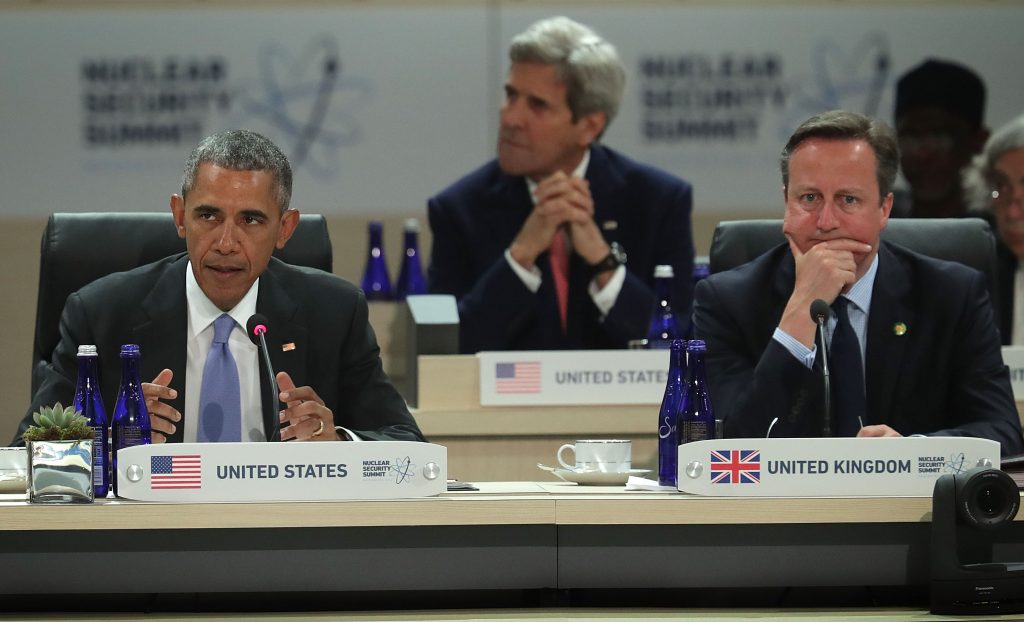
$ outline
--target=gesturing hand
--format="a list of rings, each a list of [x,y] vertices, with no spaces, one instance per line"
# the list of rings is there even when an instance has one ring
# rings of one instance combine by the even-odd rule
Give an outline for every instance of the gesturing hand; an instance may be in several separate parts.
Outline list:
[[[297,387],[287,372],[279,372],[276,377],[280,391],[279,399],[286,404],[286,409],[280,412],[280,421],[290,425],[281,428],[281,440],[320,441],[343,440],[336,434],[332,410],[326,407],[323,401],[310,386]]]
[[[151,429],[151,442],[156,443],[166,442],[167,438],[175,433],[177,424],[182,418],[181,413],[170,405],[160,400],[167,399],[175,399],[178,392],[169,386],[174,374],[171,369],[163,369],[154,379],[151,383],[142,383],[142,390],[149,417]]]

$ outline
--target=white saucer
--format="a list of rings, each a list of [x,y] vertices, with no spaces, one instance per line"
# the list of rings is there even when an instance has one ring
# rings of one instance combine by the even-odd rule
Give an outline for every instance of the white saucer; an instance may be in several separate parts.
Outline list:
[[[579,471],[561,468],[557,468],[538,463],[538,467],[551,473],[563,480],[581,485],[624,485],[630,476],[639,476],[651,472],[646,469],[632,469],[628,471],[620,472]]]

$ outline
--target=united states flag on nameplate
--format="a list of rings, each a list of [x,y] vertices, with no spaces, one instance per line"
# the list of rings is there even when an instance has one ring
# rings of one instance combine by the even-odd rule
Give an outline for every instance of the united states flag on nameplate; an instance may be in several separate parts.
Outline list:
[[[530,362],[504,362],[496,363],[495,375],[496,381],[496,392],[500,394],[522,394],[539,393],[541,389],[541,362],[532,361]]]
[[[712,484],[760,484],[760,450],[720,450],[710,452],[710,476]]]
[[[160,456],[151,456],[151,489],[200,489],[202,485],[202,457],[198,455],[162,455]]]

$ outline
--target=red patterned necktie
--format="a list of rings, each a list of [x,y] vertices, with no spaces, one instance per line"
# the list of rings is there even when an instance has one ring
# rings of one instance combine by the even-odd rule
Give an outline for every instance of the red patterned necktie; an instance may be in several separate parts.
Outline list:
[[[549,253],[551,267],[556,293],[562,330],[563,334],[567,332],[567,320],[569,259],[567,242],[565,232],[560,228],[553,238]]]

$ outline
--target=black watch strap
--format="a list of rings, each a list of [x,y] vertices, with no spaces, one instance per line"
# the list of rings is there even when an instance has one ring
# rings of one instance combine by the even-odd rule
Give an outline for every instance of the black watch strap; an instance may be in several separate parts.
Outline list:
[[[624,252],[617,242],[611,242],[609,252],[603,259],[595,264],[590,265],[590,279],[601,273],[615,270],[618,266],[626,264],[626,256]]]

